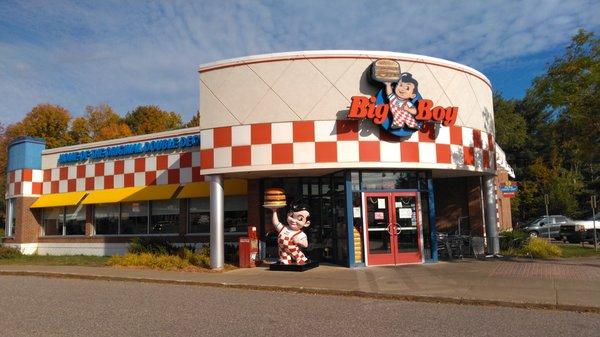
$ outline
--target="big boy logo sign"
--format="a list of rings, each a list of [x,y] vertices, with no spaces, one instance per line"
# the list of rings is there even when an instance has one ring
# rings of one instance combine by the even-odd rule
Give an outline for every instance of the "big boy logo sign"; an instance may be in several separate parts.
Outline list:
[[[427,123],[440,123],[446,126],[454,125],[458,114],[458,107],[448,107],[436,106],[430,99],[423,99],[419,93],[417,80],[408,72],[402,73],[398,62],[391,60],[376,60],[372,66],[372,78],[376,81],[382,83],[384,88],[378,91],[377,96],[368,97],[362,96],[352,96],[348,118],[370,119],[387,131],[399,137],[409,136]]]

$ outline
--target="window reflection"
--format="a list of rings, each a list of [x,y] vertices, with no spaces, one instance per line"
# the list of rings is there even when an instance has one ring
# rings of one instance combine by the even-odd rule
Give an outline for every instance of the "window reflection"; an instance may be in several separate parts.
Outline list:
[[[64,227],[65,225],[64,234],[67,235],[85,235],[85,224],[86,222],[85,205],[80,205],[76,206],[70,206],[65,208],[65,220]]]
[[[63,235],[62,227],[64,218],[63,207],[56,207],[54,208],[45,208],[43,211],[43,221],[44,235]]]
[[[189,199],[189,222],[188,233],[203,233],[208,234],[210,231],[210,202],[208,197],[204,198],[195,198]]]
[[[121,203],[121,223],[120,234],[148,234],[148,202],[131,202],[127,203]]]
[[[225,233],[242,233],[247,231],[248,220],[247,219],[247,210],[248,208],[246,196],[226,196],[224,202],[224,221]],[[189,200],[189,222],[188,233],[210,234],[210,200],[207,196],[206,198],[194,198]]]
[[[151,213],[149,234],[171,234],[178,233],[179,217],[179,205],[180,203],[178,199],[173,199],[169,200],[159,200],[151,202]]]
[[[119,216],[120,204],[98,204],[94,206],[94,218],[95,230],[96,234],[101,235],[111,235],[118,234]]]

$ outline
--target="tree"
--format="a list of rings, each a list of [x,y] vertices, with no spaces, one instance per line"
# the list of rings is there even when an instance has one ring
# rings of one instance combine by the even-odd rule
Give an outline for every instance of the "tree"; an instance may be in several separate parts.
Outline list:
[[[84,143],[94,141],[99,141],[130,136],[133,134],[127,125],[113,109],[107,104],[104,103],[97,106],[87,106],[85,116],[74,119],[71,128],[71,136],[76,143]]]
[[[65,109],[57,105],[47,104],[39,104],[32,109],[21,121],[10,125],[6,127],[0,123],[0,173],[0,195],[4,196],[6,191],[6,167],[7,169],[8,145],[16,138],[22,136],[29,136],[43,138],[46,140],[46,147],[51,148],[67,145],[71,142],[68,130],[69,122],[71,118],[70,113]],[[4,198],[0,198],[0,209],[5,210],[5,202]]]
[[[493,96],[494,112],[496,128],[496,141],[506,153],[508,162],[514,164],[519,163],[523,160],[518,156],[523,152],[521,151],[528,142],[527,124],[523,116],[517,112],[517,107],[520,101],[515,99],[509,100],[504,99],[499,92],[495,92]],[[523,173],[519,171],[520,166],[515,166],[514,168],[518,174]]]
[[[600,40],[594,37],[593,33],[580,30],[572,39],[564,55],[554,60],[544,75],[535,79],[532,87],[526,96],[528,100],[551,118],[550,128],[551,138],[561,149],[569,168],[586,175],[597,170],[600,159],[600,106],[599,84],[600,80]]]
[[[91,134],[94,141],[99,141],[130,136],[133,134],[131,130],[120,116],[107,104],[104,103],[96,107],[90,106],[86,107],[86,112]]]
[[[580,30],[572,39],[564,54],[553,61],[545,74],[535,79],[533,84],[526,97],[528,101],[549,116],[549,120],[545,138],[547,147],[558,149],[564,168],[582,177],[583,184],[579,201],[580,208],[590,212],[588,202],[590,194],[598,194],[600,190],[600,177],[597,173],[600,169],[600,116],[600,94],[599,90],[600,76],[600,41],[593,33]]]
[[[70,136],[74,143],[79,144],[87,143],[92,141],[92,137],[90,135],[88,120],[84,117],[78,117],[73,120],[71,125]]]
[[[196,127],[200,126],[200,118],[199,113],[198,111],[186,125],[186,127]]]
[[[47,148],[52,148],[69,145],[72,143],[69,131],[69,123],[71,119],[71,115],[69,111],[60,106],[45,103],[36,106],[18,123],[10,125],[6,131],[9,141],[19,136],[28,136],[37,137],[45,139]]]
[[[600,192],[600,181],[598,173],[600,169],[600,94],[597,87],[600,82],[600,42],[593,34],[580,30],[572,39],[564,54],[554,60],[548,67],[545,73],[534,79],[523,100],[504,100],[496,93],[494,103],[496,118],[497,140],[507,154],[508,159],[514,167],[521,187],[513,204],[513,214],[517,219],[525,220],[545,213],[542,195],[549,194],[549,210],[554,213],[562,213],[576,217],[585,215],[589,210],[589,195]],[[525,129],[525,144],[521,145],[522,132],[516,125],[517,120],[514,114],[521,116]]]
[[[557,152],[555,149],[551,155],[551,165],[547,165],[544,159],[539,156],[527,169],[527,176],[530,178],[521,184],[521,190],[518,195],[518,202],[520,214],[522,214],[524,219],[533,218],[545,213],[545,206],[543,196],[547,193],[549,200],[549,212],[552,214],[562,214],[576,218],[582,215],[582,210],[579,205],[577,196],[581,193],[583,186],[581,178],[578,174],[563,167]]]
[[[182,116],[175,112],[169,112],[162,109],[155,105],[149,105],[147,106],[137,106],[134,110],[127,113],[125,117],[125,122],[134,134],[139,135],[176,129],[182,127]]]

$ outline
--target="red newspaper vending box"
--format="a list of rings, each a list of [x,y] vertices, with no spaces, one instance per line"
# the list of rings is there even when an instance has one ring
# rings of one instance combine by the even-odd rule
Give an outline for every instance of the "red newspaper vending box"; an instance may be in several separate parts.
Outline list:
[[[239,268],[249,268],[256,267],[256,261],[258,254],[258,240],[255,226],[250,225],[248,228],[248,237],[239,237]]]
[[[247,237],[239,237],[238,241],[239,243],[239,267],[242,268],[249,268],[251,267],[250,260],[250,239]]]

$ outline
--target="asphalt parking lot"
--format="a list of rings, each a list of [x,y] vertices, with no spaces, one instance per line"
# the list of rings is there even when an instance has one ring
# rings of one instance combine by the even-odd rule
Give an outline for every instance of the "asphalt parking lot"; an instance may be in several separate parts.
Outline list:
[[[466,336],[597,336],[600,329],[600,315],[548,310],[532,310],[501,307],[422,303],[274,292],[129,282],[61,279],[17,276],[0,276],[0,291],[3,295],[0,304],[1,336],[209,336],[280,336],[284,335],[307,336],[425,336],[445,335]]]

